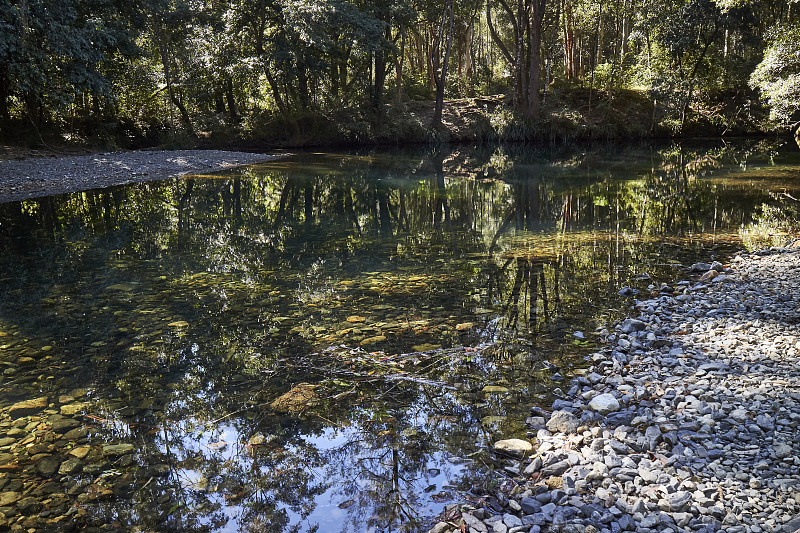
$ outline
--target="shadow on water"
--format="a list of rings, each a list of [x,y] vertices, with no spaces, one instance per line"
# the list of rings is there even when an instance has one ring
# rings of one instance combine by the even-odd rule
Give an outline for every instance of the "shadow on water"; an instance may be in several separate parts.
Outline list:
[[[683,264],[730,255],[743,241],[773,238],[789,225],[791,199],[799,197],[800,159],[795,148],[756,144],[735,146],[589,147],[542,150],[520,147],[454,151],[304,155],[214,176],[200,176],[0,204],[0,359],[3,414],[0,423],[0,525],[50,529],[72,525],[164,531],[390,531],[419,529],[448,502],[487,497],[493,440],[524,435],[527,409],[558,394],[559,376],[577,371],[594,344],[592,332],[624,311],[623,285],[647,292],[681,274]]]

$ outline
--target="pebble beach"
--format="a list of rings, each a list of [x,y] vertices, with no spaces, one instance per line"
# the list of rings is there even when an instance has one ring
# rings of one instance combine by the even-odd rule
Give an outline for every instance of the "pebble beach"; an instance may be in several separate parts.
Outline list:
[[[591,367],[560,390],[550,409],[533,408],[527,423],[534,438],[504,440],[493,444],[504,470],[503,482],[483,496],[483,503],[469,506],[449,505],[430,532],[464,531],[473,533],[562,532],[567,533],[668,532],[793,533],[800,530],[800,331],[800,249],[796,245],[737,256],[728,265],[696,263],[679,284],[650,287],[650,294],[632,294],[632,317],[598,333],[605,347],[591,356]]]
[[[53,158],[37,157],[20,160],[0,161],[0,203],[50,195],[68,193],[129,183],[165,179],[195,173],[216,171],[274,160],[277,156],[273,155],[213,150],[184,150],[166,151],[149,151],[116,152]]]

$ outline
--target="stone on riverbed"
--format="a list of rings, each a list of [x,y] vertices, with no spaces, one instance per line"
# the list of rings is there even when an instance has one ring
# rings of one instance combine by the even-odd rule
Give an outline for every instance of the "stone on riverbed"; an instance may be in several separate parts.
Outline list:
[[[476,531],[480,533],[488,533],[488,527],[480,520],[471,514],[469,513],[464,513],[462,516],[464,523],[468,528]]]
[[[58,434],[62,434],[80,426],[79,422],[71,418],[63,418],[52,423],[52,430]]]
[[[785,459],[793,455],[793,450],[791,446],[785,443],[779,443],[774,445],[774,452],[777,458],[781,459]]]
[[[18,492],[12,491],[0,493],[0,507],[7,507],[17,502],[22,498],[22,494]]]
[[[646,328],[646,323],[642,321],[637,319],[633,319],[629,318],[624,320],[621,325],[621,329],[622,333],[630,334],[635,332],[642,331]]]
[[[579,425],[579,420],[575,415],[567,411],[555,411],[546,425],[547,429],[552,432],[559,432],[567,434],[571,434],[576,432]]]
[[[61,414],[68,417],[74,416],[81,413],[89,410],[90,402],[75,402],[66,405],[62,405],[60,409]]]
[[[128,454],[132,453],[135,449],[135,445],[128,443],[122,443],[124,444],[108,445],[104,445],[102,449],[102,456],[119,456]]]
[[[82,464],[80,460],[76,458],[72,458],[65,461],[59,466],[58,471],[58,475],[71,475],[76,473],[80,471],[82,467]]]
[[[90,446],[79,446],[69,451],[69,455],[71,455],[79,459],[83,459],[89,454],[90,450]]]
[[[51,477],[58,470],[60,465],[60,461],[52,456],[46,456],[38,459],[35,466],[37,472],[45,477]],[[36,460],[36,456],[32,459]]]
[[[620,409],[620,403],[611,393],[604,393],[596,396],[589,402],[589,407],[593,410],[602,414],[606,414]]]
[[[14,419],[34,414],[39,412],[48,407],[48,397],[41,397],[35,399],[27,400],[15,403],[9,408],[8,412],[11,418]]]
[[[532,452],[533,446],[530,442],[520,439],[508,439],[504,440],[501,440],[494,443],[494,447],[496,451],[520,458]]]

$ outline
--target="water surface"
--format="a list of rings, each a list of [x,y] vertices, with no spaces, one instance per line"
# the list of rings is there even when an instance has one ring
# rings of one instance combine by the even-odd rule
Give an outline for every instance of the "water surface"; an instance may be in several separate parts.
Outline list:
[[[492,501],[486,491],[497,481],[490,444],[499,438],[526,437],[525,416],[532,405],[547,405],[599,340],[595,333],[631,304],[617,292],[625,285],[646,293],[686,275],[685,267],[698,260],[725,259],[740,248],[785,240],[800,193],[800,155],[795,145],[765,142],[696,146],[525,147],[300,155],[235,171],[0,204],[0,404],[0,488],[7,496],[0,511],[8,523],[48,529],[63,521],[125,530],[192,531],[417,531],[451,501]]]

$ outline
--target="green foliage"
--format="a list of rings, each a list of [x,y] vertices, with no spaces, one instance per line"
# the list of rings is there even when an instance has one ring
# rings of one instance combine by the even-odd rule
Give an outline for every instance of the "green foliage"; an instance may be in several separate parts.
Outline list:
[[[765,52],[763,60],[756,68],[750,80],[751,85],[759,90],[770,106],[770,118],[778,123],[783,124],[798,120],[800,110],[800,27],[795,26],[776,30]]]
[[[14,97],[14,104],[41,118],[45,107],[60,110],[75,101],[77,95],[88,92],[103,97],[111,97],[114,80],[113,72],[104,69],[115,58],[121,56],[132,57],[136,50],[132,40],[134,27],[138,22],[133,16],[134,3],[115,0],[85,0],[76,2],[64,0],[31,0],[17,4],[4,0],[0,4],[0,70],[6,80],[0,97],[7,103],[9,98]]]
[[[351,142],[408,140],[413,142],[449,139],[452,132],[431,135],[407,103],[435,98],[433,49],[441,25],[442,5],[418,0],[185,0],[0,0],[0,125],[49,124],[57,131],[121,146],[154,142],[169,129],[182,130],[161,140],[200,137],[211,140],[257,138],[273,142],[314,142],[330,138]],[[531,24],[519,26],[514,2],[505,7],[497,0],[453,0],[454,31],[445,89],[447,99],[505,93],[505,105],[527,116],[535,116],[530,62],[533,38],[541,38],[539,71],[543,114],[534,121],[503,111],[473,118],[472,138],[515,140],[691,133],[708,126],[715,131],[750,131],[741,124],[762,123],[749,102],[751,87],[759,90],[777,123],[796,122],[800,90],[796,1],[698,0],[599,3],[587,0],[545,2],[541,35],[534,36]],[[618,94],[638,90],[656,106],[645,120],[633,125],[615,102]],[[734,100],[748,105],[746,113],[725,104]],[[105,124],[84,133],[77,124]],[[768,35],[765,28],[780,27]]]
[[[800,220],[800,210],[795,202],[789,205],[779,206],[762,204],[754,216],[754,221],[743,226],[740,230],[740,235],[745,246],[750,252],[769,246],[785,246],[791,235],[798,234],[798,220]]]

